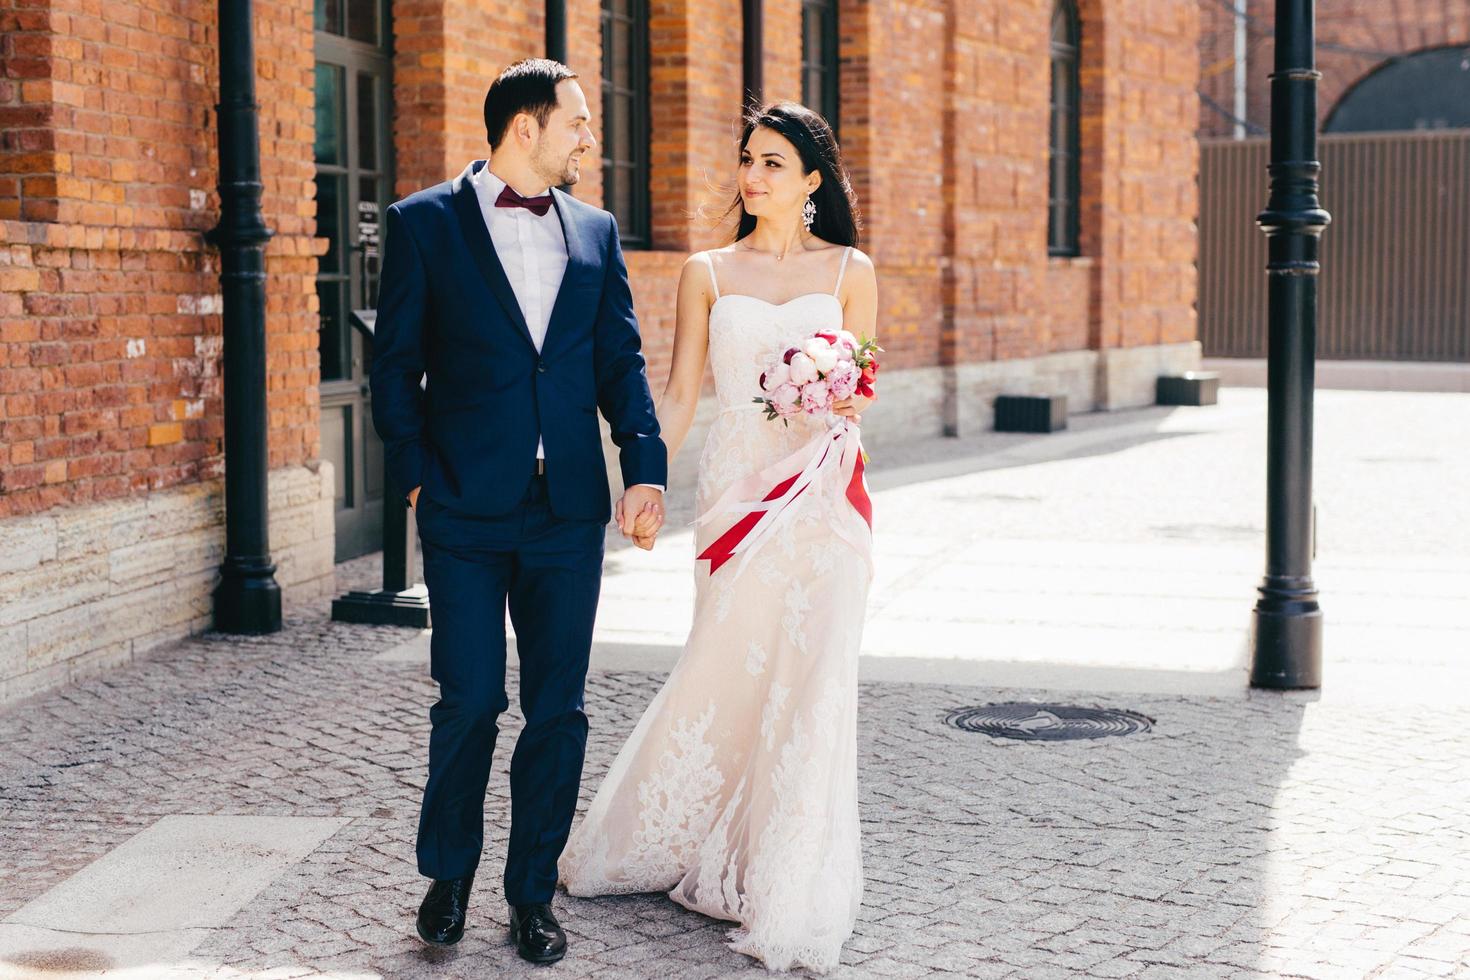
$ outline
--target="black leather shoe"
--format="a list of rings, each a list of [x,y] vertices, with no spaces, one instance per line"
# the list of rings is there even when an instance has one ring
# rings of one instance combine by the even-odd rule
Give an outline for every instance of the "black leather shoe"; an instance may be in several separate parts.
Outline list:
[[[510,906],[510,934],[520,956],[529,962],[543,964],[556,962],[564,956],[566,949],[566,938],[548,903]]]
[[[449,946],[459,941],[463,934],[469,895],[474,879],[473,874],[466,877],[434,881],[420,907],[416,923],[418,935],[425,943],[436,946]]]

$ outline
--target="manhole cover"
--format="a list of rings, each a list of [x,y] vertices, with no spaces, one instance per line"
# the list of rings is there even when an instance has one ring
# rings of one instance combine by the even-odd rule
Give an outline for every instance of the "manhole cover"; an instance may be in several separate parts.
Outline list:
[[[993,737],[1040,741],[1086,739],[1133,734],[1150,730],[1154,720],[1137,712],[1120,709],[1023,702],[1009,702],[957,709],[946,715],[945,723],[961,730],[986,734]]]

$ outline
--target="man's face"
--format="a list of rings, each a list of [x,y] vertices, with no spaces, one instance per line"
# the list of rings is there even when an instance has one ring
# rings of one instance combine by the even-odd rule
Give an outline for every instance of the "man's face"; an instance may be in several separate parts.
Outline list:
[[[538,173],[552,186],[578,183],[582,157],[597,145],[590,129],[590,114],[585,95],[575,79],[565,79],[557,85],[558,105],[549,117],[546,126],[541,129],[532,153],[532,162]]]

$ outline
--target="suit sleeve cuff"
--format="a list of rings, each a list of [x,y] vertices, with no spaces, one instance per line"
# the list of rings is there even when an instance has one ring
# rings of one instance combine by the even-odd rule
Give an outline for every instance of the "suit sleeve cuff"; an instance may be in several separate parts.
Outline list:
[[[390,460],[390,477],[396,484],[395,488],[406,502],[409,494],[417,487],[421,487],[423,482],[425,445],[419,440],[415,440],[394,453]]]

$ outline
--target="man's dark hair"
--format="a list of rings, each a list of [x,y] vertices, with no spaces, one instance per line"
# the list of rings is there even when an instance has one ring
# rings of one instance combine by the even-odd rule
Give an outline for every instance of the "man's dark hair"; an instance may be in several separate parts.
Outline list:
[[[488,141],[493,152],[500,145],[508,127],[517,114],[523,112],[531,114],[543,128],[558,105],[556,87],[560,81],[580,77],[565,65],[550,59],[534,58],[520,61],[507,67],[491,85],[485,98],[484,113]]]

